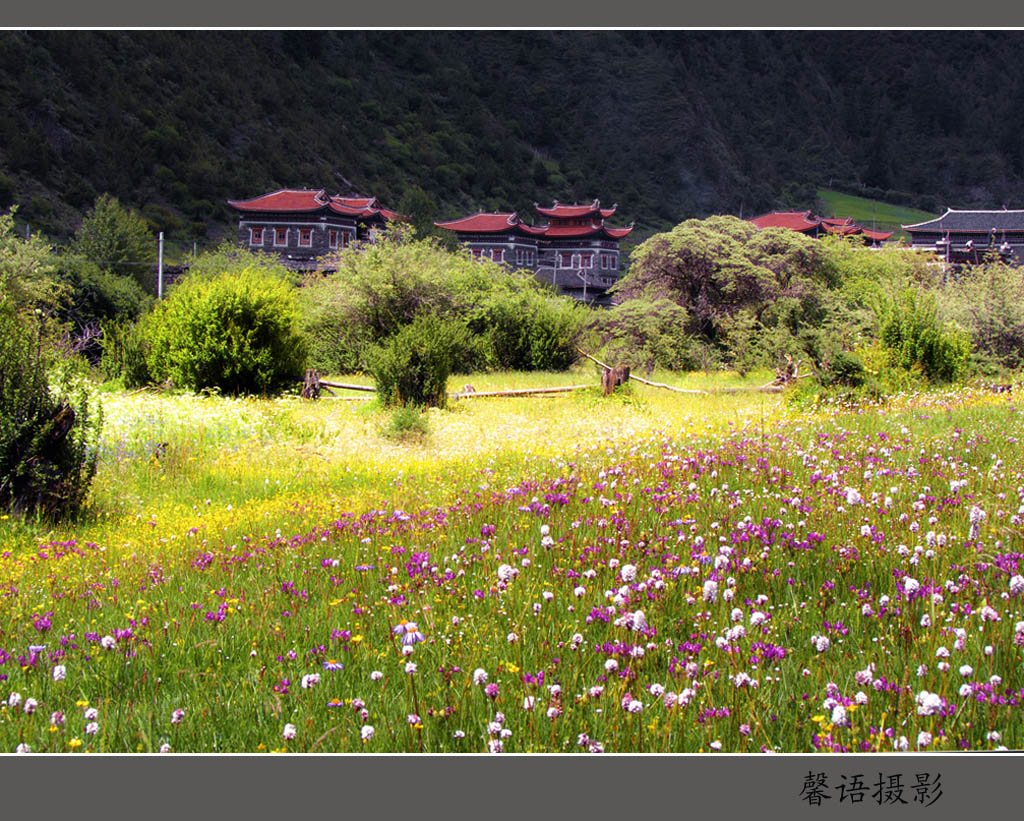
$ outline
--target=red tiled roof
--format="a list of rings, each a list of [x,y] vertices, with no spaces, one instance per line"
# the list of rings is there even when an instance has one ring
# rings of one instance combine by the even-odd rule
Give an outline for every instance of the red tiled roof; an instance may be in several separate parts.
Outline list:
[[[352,197],[332,196],[332,201],[337,202],[347,207],[355,209],[380,208],[379,204],[374,197]]]
[[[535,209],[544,216],[557,219],[578,218],[600,214],[601,218],[608,218],[615,213],[616,207],[602,209],[598,199],[588,205],[569,205],[561,204],[556,201],[550,208],[544,208],[535,203]]]
[[[802,232],[811,230],[819,226],[819,219],[813,216],[809,210],[804,212],[774,212],[748,220],[761,229],[772,227],[783,227]]]
[[[841,222],[822,220],[823,226],[828,233],[846,236],[861,233],[862,230],[859,225]]]
[[[518,230],[530,235],[538,235],[543,233],[543,229],[528,225],[522,222],[515,212],[482,212],[477,214],[449,221],[435,222],[437,227],[458,232],[473,233],[505,233]]]
[[[628,227],[620,228],[615,228],[605,227],[605,231],[611,238],[618,239],[622,238],[629,234],[633,229],[633,225]]]
[[[348,216],[367,218],[379,215],[389,220],[401,219],[401,215],[381,206],[375,197],[353,197],[327,196],[324,189],[317,190],[299,189],[283,189],[247,200],[229,200],[228,204],[238,210],[249,212],[267,212],[290,213],[317,212],[327,208],[336,213]]]
[[[328,205],[328,199],[324,190],[283,189],[247,200],[228,200],[228,204],[238,210],[255,212],[259,211],[294,212],[317,211]]]
[[[357,217],[363,215],[363,209],[349,207],[332,199],[329,204],[330,210],[336,213],[348,216]]]
[[[633,230],[632,226],[623,228],[612,228],[595,223],[588,225],[550,225],[543,229],[543,233],[546,238],[571,238],[593,236],[602,234],[609,238],[619,239],[627,235]]]
[[[588,225],[550,225],[545,228],[544,233],[545,237],[577,237],[588,236],[599,233],[603,230],[600,224],[591,223]]]
[[[783,227],[802,232],[809,232],[813,229],[820,227],[830,234],[845,236],[863,235],[872,241],[881,242],[890,238],[894,232],[878,232],[866,230],[851,218],[828,217],[824,218],[813,214],[809,211],[804,212],[774,212],[749,220],[760,229],[771,227]]]

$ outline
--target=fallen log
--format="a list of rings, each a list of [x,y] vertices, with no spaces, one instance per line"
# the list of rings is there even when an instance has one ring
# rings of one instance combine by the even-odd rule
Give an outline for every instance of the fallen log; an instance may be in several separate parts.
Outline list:
[[[692,389],[684,389],[672,386],[662,383],[653,382],[639,377],[632,373],[628,373],[628,379],[637,381],[648,386],[661,388],[680,393],[700,395],[707,394],[708,391]],[[580,353],[608,371],[615,370],[581,349],[577,348]]]
[[[510,396],[538,394],[547,394],[567,392],[596,387],[592,385],[576,385],[572,386],[562,386],[545,388],[516,389],[497,391],[476,391],[450,394],[452,398],[459,399],[483,397]]]
[[[350,390],[373,392],[377,391],[376,387],[372,386],[350,384],[346,383],[339,383],[320,380],[318,385],[334,388]]]
[[[713,390],[712,393],[730,393],[753,392],[776,393],[781,393],[785,390],[784,386],[772,384],[761,386],[745,386],[718,388]]]

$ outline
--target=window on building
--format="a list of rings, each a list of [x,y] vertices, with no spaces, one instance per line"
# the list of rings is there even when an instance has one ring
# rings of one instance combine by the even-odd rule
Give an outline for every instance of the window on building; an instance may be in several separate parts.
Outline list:
[[[572,267],[572,253],[563,253],[560,255],[561,259],[560,266],[564,268]]]
[[[342,233],[342,247],[346,248],[349,247],[350,241],[350,233],[346,231]]]
[[[617,256],[613,255],[610,258],[610,269],[617,269]]]
[[[338,229],[329,229],[329,247],[333,248],[337,248],[338,244]]]
[[[494,261],[500,263],[504,261],[504,249],[495,249],[492,253],[492,257]]]
[[[275,229],[275,237],[274,241],[275,245],[287,245],[288,237],[288,229],[279,227]]]
[[[523,264],[524,253],[522,248],[516,248],[516,264],[519,265]]]
[[[594,258],[592,254],[587,254],[582,256],[582,267],[587,268],[592,268],[593,264]]]
[[[263,228],[250,228],[250,245],[263,245]]]
[[[534,261],[534,254],[532,250],[527,250],[527,265],[533,265]]]
[[[312,229],[304,228],[299,230],[299,245],[303,247],[311,247],[312,243]]]

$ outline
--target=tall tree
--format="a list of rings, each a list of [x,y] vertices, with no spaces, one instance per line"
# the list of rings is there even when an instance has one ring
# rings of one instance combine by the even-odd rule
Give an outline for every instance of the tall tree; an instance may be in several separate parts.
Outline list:
[[[156,239],[145,220],[137,213],[121,205],[118,199],[108,194],[102,194],[95,202],[94,206],[86,216],[72,243],[72,249],[76,254],[106,270],[118,275],[131,276],[148,292],[156,292],[156,282],[151,270],[157,258]]]
[[[17,207],[13,206],[8,213],[0,215],[0,302],[9,302],[16,310],[23,311],[36,307],[54,308],[61,298],[61,288],[53,276],[55,259],[52,247],[43,239],[37,235],[26,240],[16,235],[14,227],[14,217]]]
[[[820,262],[818,241],[786,229],[774,228],[761,231],[749,223],[730,216],[685,221],[671,231],[655,235],[637,247],[632,254],[629,274],[615,289],[624,298],[669,299],[685,308],[692,324],[687,330],[699,333],[709,340],[716,339],[723,320],[744,309],[752,311],[757,320],[776,303],[787,300],[810,304],[816,300],[825,275]]]

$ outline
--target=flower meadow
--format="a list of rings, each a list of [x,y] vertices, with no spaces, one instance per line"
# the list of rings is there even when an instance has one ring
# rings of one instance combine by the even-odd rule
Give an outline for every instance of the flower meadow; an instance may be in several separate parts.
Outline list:
[[[55,528],[10,518],[0,522],[0,750],[7,752],[231,752],[706,753],[963,751],[1024,748],[1024,442],[1015,395],[959,386],[858,405],[793,405],[783,395],[679,396],[635,387],[607,399],[588,394],[462,402],[430,414],[430,433],[422,440],[398,443],[380,435],[382,411],[359,403],[110,393],[101,396],[107,420],[93,502],[84,519]]]

